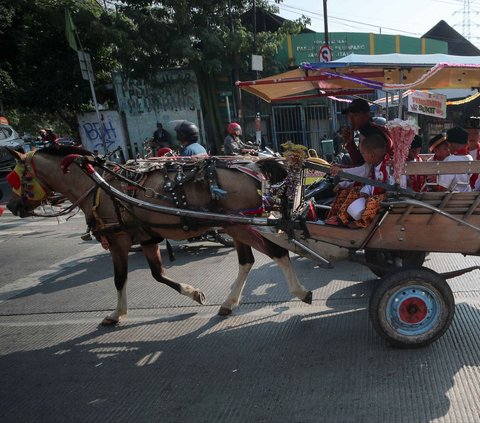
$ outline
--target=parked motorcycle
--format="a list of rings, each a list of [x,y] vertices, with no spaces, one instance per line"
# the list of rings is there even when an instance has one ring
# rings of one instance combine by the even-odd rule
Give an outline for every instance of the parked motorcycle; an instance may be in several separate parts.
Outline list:
[[[226,247],[234,247],[234,242],[232,238],[220,229],[212,229],[204,233],[197,237],[187,239],[190,242],[208,241],[211,242],[218,243]]]

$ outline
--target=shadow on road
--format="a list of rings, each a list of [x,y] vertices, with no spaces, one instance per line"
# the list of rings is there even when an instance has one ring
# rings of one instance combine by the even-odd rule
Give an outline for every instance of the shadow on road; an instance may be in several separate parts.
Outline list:
[[[466,304],[460,304],[451,330],[431,347],[419,350],[398,350],[389,348],[372,332],[365,310],[305,316],[284,315],[281,310],[268,318],[249,315],[238,316],[225,320],[215,316],[209,319],[188,314],[142,322],[128,322],[116,328],[97,328],[94,324],[55,323],[23,326],[21,338],[15,334],[20,328],[2,327],[3,356],[0,360],[2,379],[0,390],[0,420],[30,422],[196,422],[357,422],[426,423],[446,415],[450,409],[450,392],[455,385],[454,376],[466,367],[480,366],[478,353],[479,326],[462,326],[462,319],[468,316],[478,322],[479,311]],[[456,387],[469,392],[463,400],[477,402],[478,384]],[[468,404],[464,404],[463,417],[470,420]]]

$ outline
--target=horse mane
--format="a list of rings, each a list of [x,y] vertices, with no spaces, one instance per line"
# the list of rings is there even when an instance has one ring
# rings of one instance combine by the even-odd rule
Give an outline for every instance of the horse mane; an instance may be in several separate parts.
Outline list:
[[[282,163],[275,159],[269,158],[261,159],[256,162],[256,163],[265,177],[270,180],[270,182],[274,184],[283,181],[287,176],[287,171],[285,167]]]
[[[60,157],[64,157],[70,154],[79,154],[84,156],[87,155],[92,155],[93,153],[80,147],[75,146],[59,145],[53,145],[37,150],[38,153],[44,153],[53,156]]]

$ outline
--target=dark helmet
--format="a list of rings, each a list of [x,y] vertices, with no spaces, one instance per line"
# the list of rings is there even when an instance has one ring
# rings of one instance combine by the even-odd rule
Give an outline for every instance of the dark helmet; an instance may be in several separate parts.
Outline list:
[[[175,130],[177,134],[177,140],[182,141],[187,141],[190,143],[197,142],[199,138],[199,130],[197,126],[193,123],[185,120],[180,123],[176,125]]]

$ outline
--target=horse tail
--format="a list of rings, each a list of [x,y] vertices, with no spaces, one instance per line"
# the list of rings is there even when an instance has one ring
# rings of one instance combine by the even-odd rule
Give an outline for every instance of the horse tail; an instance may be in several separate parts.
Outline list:
[[[270,182],[274,184],[283,181],[287,176],[287,171],[285,167],[282,163],[275,159],[269,158],[264,158],[266,159],[261,159],[256,162],[262,173],[266,178],[270,180]]]

